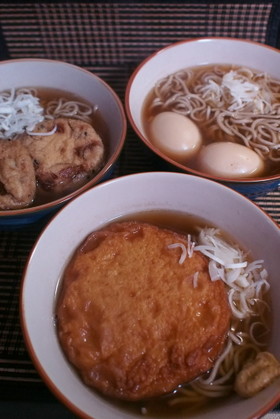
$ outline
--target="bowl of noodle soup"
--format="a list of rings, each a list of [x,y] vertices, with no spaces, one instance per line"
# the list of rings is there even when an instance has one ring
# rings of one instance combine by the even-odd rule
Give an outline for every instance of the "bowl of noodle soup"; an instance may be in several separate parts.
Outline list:
[[[192,417],[200,419],[235,419],[259,418],[279,402],[280,348],[278,325],[280,311],[279,262],[280,230],[274,221],[249,199],[217,182],[197,176],[167,172],[152,172],[126,176],[105,182],[85,192],[70,202],[56,214],[37,240],[28,260],[23,277],[20,306],[21,321],[26,344],[35,366],[47,385],[62,402],[80,418],[117,419],[148,417],[154,419],[162,416],[177,419]],[[170,394],[155,399],[130,402],[111,398],[86,384],[65,355],[58,337],[57,305],[63,274],[75,251],[88,235],[101,229],[109,224],[124,220],[142,220],[183,232],[186,236],[186,246],[176,243],[167,250],[171,252],[183,251],[180,259],[191,258],[194,252],[202,252],[208,259],[211,281],[223,281],[226,291],[231,314],[230,324],[223,350],[211,370],[189,383],[183,383]],[[266,387],[251,394],[240,393],[236,386],[237,375],[253,360],[253,378],[250,387],[259,381],[259,372],[267,383]],[[264,354],[277,360],[270,368],[262,358]],[[124,304],[119,301],[119,295],[115,294],[113,303],[122,310]],[[80,332],[86,343],[88,336],[85,323]],[[111,249],[107,257],[102,260],[102,264],[117,254]],[[199,277],[192,279],[194,289],[199,285]],[[104,337],[108,336],[105,309]],[[130,282],[138,280],[138,272],[134,272]],[[134,299],[135,314],[139,315],[137,303]],[[102,277],[105,293],[107,277]],[[103,324],[103,316],[98,316],[98,323]],[[167,309],[171,318],[171,304]],[[68,241],[63,240],[66,230]],[[147,262],[139,257],[142,265]],[[83,217],[76,216],[83,211]],[[107,360],[109,366],[111,361],[110,356]],[[157,325],[156,316],[153,323]],[[245,382],[250,381],[247,375]]]
[[[149,149],[167,163],[167,167],[205,177],[221,182],[250,197],[263,194],[268,191],[278,189],[280,176],[279,95],[280,78],[279,74],[280,54],[278,50],[268,46],[247,40],[228,38],[196,38],[171,44],[149,56],[135,69],[128,83],[126,91],[126,109],[129,121],[140,138]]]
[[[0,158],[1,162],[0,175],[0,225],[4,227],[12,227],[31,223],[53,212],[81,192],[110,177],[123,146],[126,133],[126,120],[122,104],[118,96],[106,82],[91,72],[69,63],[45,59],[19,59],[0,62]]]

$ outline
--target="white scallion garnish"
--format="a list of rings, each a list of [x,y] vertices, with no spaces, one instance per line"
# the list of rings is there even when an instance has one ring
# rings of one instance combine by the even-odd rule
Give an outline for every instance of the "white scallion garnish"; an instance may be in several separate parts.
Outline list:
[[[228,296],[229,302],[233,315],[239,319],[243,319],[251,315],[255,300],[262,294],[267,292],[270,286],[267,280],[268,275],[266,270],[263,266],[263,260],[256,260],[252,262],[246,261],[246,256],[239,247],[226,242],[221,236],[217,229],[209,228],[201,229],[198,237],[197,244],[194,248],[194,251],[199,251],[209,258],[209,274],[212,281],[222,280],[229,287]]]
[[[186,246],[182,243],[176,243],[168,245],[168,248],[171,249],[177,248],[181,248],[182,252],[179,260],[179,264],[183,264],[187,256],[187,250]]]
[[[198,286],[199,273],[197,270],[193,276],[193,287],[195,288],[199,287]]]
[[[40,106],[38,98],[29,93],[21,92],[22,91],[16,92],[15,89],[11,89],[8,93],[4,91],[0,96],[0,137],[7,139],[12,139],[15,135],[20,134],[26,131],[33,131],[36,125],[44,120],[43,112],[43,108]]]
[[[47,136],[52,135],[56,132],[57,128],[56,124],[53,129],[51,131],[45,132],[38,132],[30,131],[26,130],[29,135],[34,136]]]

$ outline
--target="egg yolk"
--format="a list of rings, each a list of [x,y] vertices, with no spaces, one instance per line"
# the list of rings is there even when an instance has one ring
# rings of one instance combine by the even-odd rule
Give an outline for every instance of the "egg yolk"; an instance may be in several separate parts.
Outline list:
[[[239,144],[228,142],[215,142],[217,143],[212,143],[202,148],[197,158],[198,164],[198,169],[203,172],[212,175],[220,177],[236,179],[237,178],[247,178],[261,176],[264,170],[264,163],[261,157],[253,150],[245,146]]]
[[[157,148],[167,156],[181,163],[185,162],[195,155],[198,151],[201,145],[202,138],[198,127],[190,119],[183,115],[173,112],[167,111],[158,114],[154,117],[150,125],[150,140]]]

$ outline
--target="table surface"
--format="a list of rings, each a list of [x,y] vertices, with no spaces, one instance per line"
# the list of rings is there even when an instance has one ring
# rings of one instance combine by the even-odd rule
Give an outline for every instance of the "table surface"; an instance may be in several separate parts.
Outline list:
[[[177,40],[203,36],[225,36],[249,39],[278,47],[280,29],[280,1],[179,1],[175,2],[161,1],[98,1],[41,1],[40,3],[30,0],[27,5],[19,1],[0,2],[0,59],[29,57],[34,59],[39,57],[64,60],[86,68],[104,79],[116,92],[123,102],[126,85],[129,77],[138,63],[159,48]],[[29,357],[23,340],[19,318],[19,296],[22,274],[28,255],[47,219],[23,228],[12,230],[0,229],[0,417],[4,419],[28,418],[74,418],[73,414],[55,399],[40,378]],[[112,177],[141,172],[161,170],[172,170],[142,145],[129,125],[126,142]],[[254,199],[255,203],[268,213],[280,225],[280,189]],[[280,404],[265,416],[267,419],[280,418]]]

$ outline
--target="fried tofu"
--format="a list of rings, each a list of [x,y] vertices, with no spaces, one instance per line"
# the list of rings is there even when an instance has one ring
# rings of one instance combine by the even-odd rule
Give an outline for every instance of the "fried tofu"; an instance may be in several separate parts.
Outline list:
[[[0,142],[0,209],[5,210],[23,208],[31,204],[34,198],[36,189],[36,182],[35,171],[33,165],[33,161],[24,145],[23,146],[19,140],[13,140],[11,141],[2,139]]]
[[[61,192],[68,188],[72,184],[98,171],[102,166],[104,159],[104,146],[103,141],[91,125],[86,122],[77,119],[60,117],[54,120],[46,120],[36,126],[33,132],[42,134],[50,132],[56,127],[55,133],[48,135],[34,135],[24,134],[21,138],[24,144],[28,149],[34,161],[37,179],[42,188],[49,191]]]
[[[213,364],[223,349],[228,331],[231,312],[228,303],[227,291],[222,281],[211,281],[208,272],[208,259],[199,252],[193,252],[191,257],[182,258],[182,248],[187,248],[187,240],[185,236],[150,224],[133,221],[125,221],[111,224],[103,229],[90,235],[75,253],[65,271],[61,291],[57,305],[57,326],[59,341],[69,361],[74,365],[86,384],[106,395],[120,399],[133,401],[146,399],[172,392],[178,385],[191,381],[212,368]],[[169,246],[176,243],[181,243],[178,247]]]

